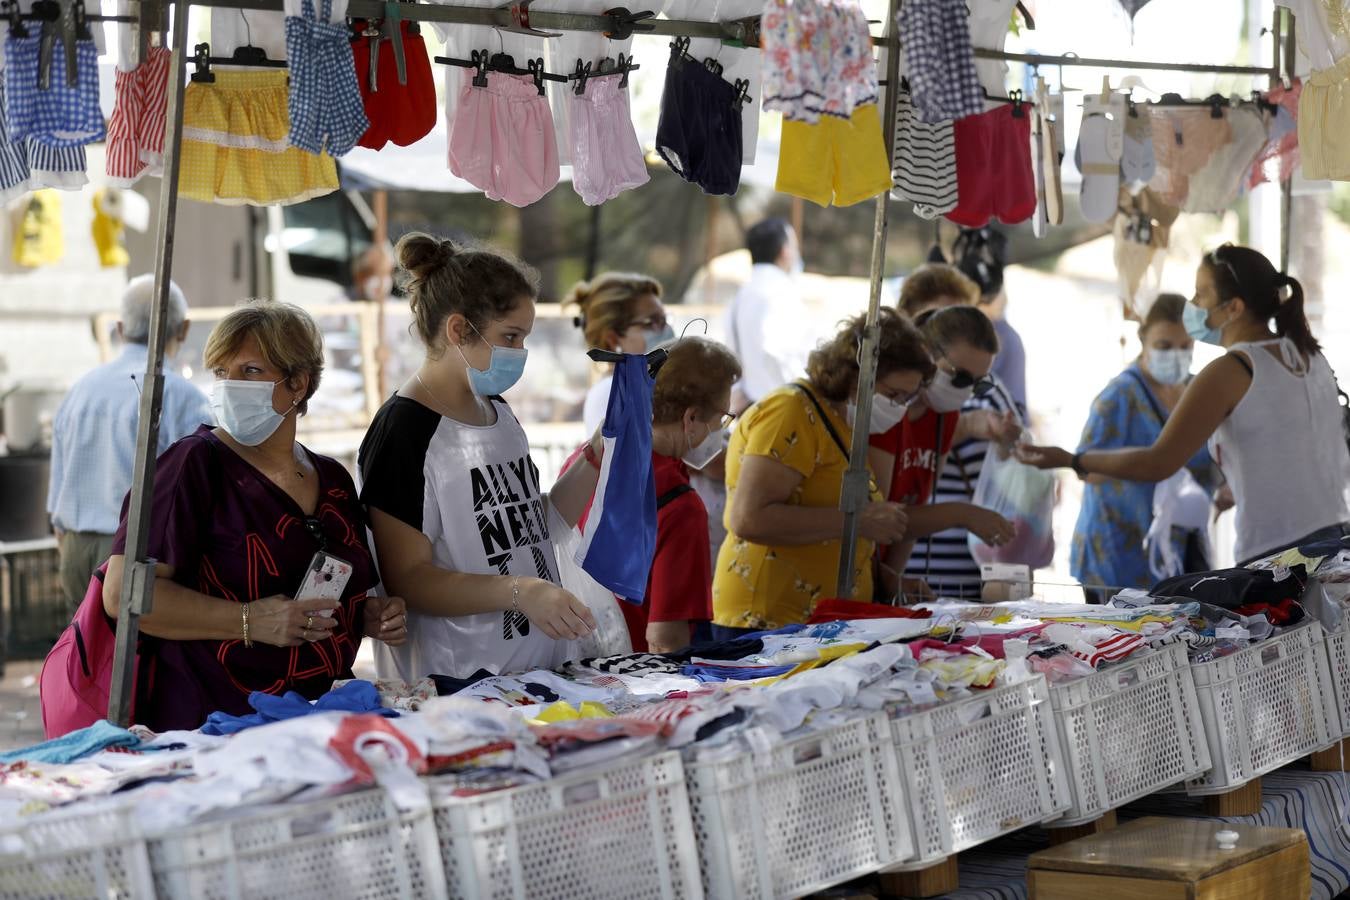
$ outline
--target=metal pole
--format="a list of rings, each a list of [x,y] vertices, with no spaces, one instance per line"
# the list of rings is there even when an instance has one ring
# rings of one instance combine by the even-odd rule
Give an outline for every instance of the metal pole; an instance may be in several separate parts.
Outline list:
[[[1280,272],[1288,273],[1291,261],[1293,198],[1292,189],[1293,175],[1281,183],[1280,232]],[[1284,36],[1285,44],[1283,54],[1284,73],[1292,80],[1295,74],[1296,60],[1296,39],[1295,16],[1292,11],[1285,11],[1284,15],[1288,17],[1287,30]],[[1280,28],[1277,24],[1276,29],[1277,47],[1280,39]],[[1277,23],[1282,11],[1276,7]]]
[[[879,316],[888,229],[889,189],[876,199],[870,281],[870,296],[866,324],[860,348],[856,408],[849,467],[843,479],[840,502],[844,517],[837,585],[837,597],[852,598],[855,589],[854,560],[860,514],[870,497],[871,474],[868,465],[869,429],[879,350]],[[893,46],[888,46],[886,65],[887,88],[884,93],[883,138],[887,148],[888,160],[892,161],[896,112],[892,92],[899,83],[899,54]],[[895,34],[899,0],[890,0],[886,28],[887,34]]]
[[[1014,53],[979,48],[975,48],[974,53],[977,58],[1019,62],[1031,65],[1052,67],[1067,66],[1158,71],[1245,75],[1271,75],[1276,71],[1271,67],[1228,65],[1220,65],[1078,57]]]
[[[182,106],[190,4],[180,1],[175,10],[166,107],[166,135],[158,221],[155,290],[149,325],[147,370],[140,403],[136,454],[129,508],[124,571],[120,597],[113,676],[110,690],[108,720],[125,728],[130,723],[139,617],[152,609],[156,562],[146,558],[164,381],[162,371],[166,338],[165,330],[172,264],[182,133]]]

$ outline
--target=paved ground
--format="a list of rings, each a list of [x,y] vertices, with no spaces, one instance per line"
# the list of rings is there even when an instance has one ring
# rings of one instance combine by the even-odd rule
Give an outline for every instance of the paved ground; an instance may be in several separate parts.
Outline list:
[[[9,662],[0,681],[0,750],[14,749],[42,741],[43,737],[37,678],[41,665],[41,661]]]

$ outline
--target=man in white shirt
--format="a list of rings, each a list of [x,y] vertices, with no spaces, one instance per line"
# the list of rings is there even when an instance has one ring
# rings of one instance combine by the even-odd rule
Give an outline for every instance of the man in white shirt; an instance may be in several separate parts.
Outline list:
[[[752,227],[747,234],[747,245],[754,263],[750,278],[733,300],[728,313],[728,343],[742,364],[743,377],[733,391],[732,410],[738,413],[771,391],[804,375],[807,357],[811,348],[807,311],[801,299],[795,277],[803,268],[797,237],[791,225],[784,220],[775,218],[762,221]]]
[[[120,356],[81,377],[65,397],[54,419],[48,509],[59,543],[62,585],[73,610],[83,599],[92,573],[107,559],[120,521],[123,501],[131,485],[137,439],[140,397],[147,365],[150,310],[154,300],[154,276],[144,275],[131,279],[124,291],[119,332],[124,344]],[[158,443],[159,453],[203,424],[214,424],[208,397],[180,375],[166,369]],[[180,288],[171,282],[167,309],[165,359],[172,360],[188,335],[187,303]]]

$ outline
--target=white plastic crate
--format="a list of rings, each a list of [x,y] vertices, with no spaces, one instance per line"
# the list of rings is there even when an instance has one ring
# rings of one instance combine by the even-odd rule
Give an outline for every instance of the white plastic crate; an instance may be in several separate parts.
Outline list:
[[[1336,707],[1339,718],[1336,733],[1340,737],[1350,736],[1350,629],[1337,632],[1328,632],[1324,644],[1328,660],[1330,676],[1333,684]]]
[[[518,898],[590,898],[596,900],[699,900],[703,897],[683,769],[678,754],[665,753],[559,777],[546,782],[469,797],[434,797],[436,827],[450,896],[470,900],[514,900]]]
[[[0,897],[4,900],[30,900],[34,898],[88,898],[92,900],[139,900],[154,897],[154,887],[145,844],[134,824],[134,818],[125,806],[100,803],[97,809],[71,807],[0,826]]]
[[[201,824],[150,839],[147,844],[158,900],[261,900],[265,898],[328,900],[402,900],[408,898],[434,900],[447,897],[431,809],[399,815],[385,790],[375,789],[301,804],[264,806],[224,820]]]
[[[1085,823],[1136,799],[1202,775],[1210,769],[1211,761],[1185,645],[1178,643],[1128,661],[1088,677],[1050,687],[1050,698],[1072,800],[1066,815],[1054,824],[1065,826]]]
[[[1331,744],[1340,737],[1340,722],[1326,653],[1323,628],[1310,619],[1284,633],[1229,656],[1191,666],[1213,767],[1207,775],[1187,782],[1190,794],[1223,793]]]
[[[1071,803],[1044,677],[1037,675],[1033,679],[981,692],[967,699],[891,719],[892,747],[903,777],[903,797],[915,844],[915,853],[892,870],[918,869],[1018,829],[1060,817]]]
[[[708,898],[776,898],[801,896],[868,874],[910,855],[912,843],[898,791],[899,781],[895,756],[889,745],[886,718],[872,715],[832,728],[776,744],[762,752],[747,752],[722,760],[690,760],[685,766],[705,888]]]

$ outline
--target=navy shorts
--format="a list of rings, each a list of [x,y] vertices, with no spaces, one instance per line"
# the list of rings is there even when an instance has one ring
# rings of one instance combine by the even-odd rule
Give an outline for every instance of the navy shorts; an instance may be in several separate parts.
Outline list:
[[[674,172],[686,181],[696,184],[710,195],[732,195],[738,191],[743,153],[742,116],[736,105],[736,88],[701,63],[682,57],[672,59],[667,70],[656,140],[657,151]]]

